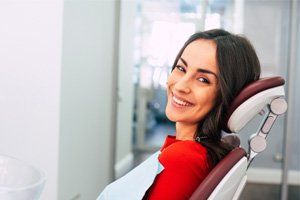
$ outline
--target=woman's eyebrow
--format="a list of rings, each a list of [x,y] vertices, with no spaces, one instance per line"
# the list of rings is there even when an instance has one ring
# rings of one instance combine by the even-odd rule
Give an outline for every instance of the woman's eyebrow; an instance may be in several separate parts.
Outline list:
[[[200,68],[197,69],[198,72],[211,74],[215,76],[217,79],[217,75],[213,72],[212,71]]]
[[[198,67],[197,72],[204,73],[212,74],[213,75],[217,78],[217,74],[216,74],[213,72],[209,70],[201,68],[199,68]],[[188,67],[188,63],[182,58],[180,56],[179,60],[180,59],[186,67]]]
[[[188,66],[187,62],[182,58],[180,57],[179,59],[182,61],[185,66]]]

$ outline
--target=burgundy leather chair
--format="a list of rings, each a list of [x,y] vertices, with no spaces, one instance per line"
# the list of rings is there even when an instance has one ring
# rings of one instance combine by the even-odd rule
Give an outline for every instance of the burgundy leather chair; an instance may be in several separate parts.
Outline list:
[[[284,114],[287,109],[287,104],[283,97],[285,96],[284,89],[285,80],[281,77],[278,76],[274,77],[263,78],[252,83],[245,87],[236,98],[235,98],[227,112],[223,130],[230,134],[223,139],[235,143],[237,147],[222,160],[217,164],[195,191],[189,200],[218,200],[233,200],[238,199],[247,181],[247,169],[256,155],[265,150],[267,144],[266,139],[278,115]],[[243,148],[239,147],[239,140],[236,134],[253,118],[264,109],[268,109],[263,120],[256,133],[252,134],[249,138],[249,149],[247,153]]]

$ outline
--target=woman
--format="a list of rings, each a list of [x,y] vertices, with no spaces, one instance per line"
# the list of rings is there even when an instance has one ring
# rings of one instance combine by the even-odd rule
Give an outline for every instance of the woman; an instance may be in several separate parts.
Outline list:
[[[222,120],[229,105],[242,88],[251,82],[258,79],[260,75],[260,64],[254,49],[247,39],[220,29],[216,29],[197,33],[191,36],[182,48],[177,56],[168,80],[168,102],[166,108],[166,114],[169,119],[176,123],[176,135],[167,137],[165,143],[157,157],[152,158],[152,163],[158,160],[163,169],[157,170],[156,174],[152,175],[153,179],[149,179],[149,183],[140,191],[142,195],[142,199],[159,200],[184,200],[189,198],[197,187],[215,165],[233,149],[230,145],[221,141]],[[131,184],[139,185],[137,178],[133,178]],[[155,167],[146,167],[145,170]]]

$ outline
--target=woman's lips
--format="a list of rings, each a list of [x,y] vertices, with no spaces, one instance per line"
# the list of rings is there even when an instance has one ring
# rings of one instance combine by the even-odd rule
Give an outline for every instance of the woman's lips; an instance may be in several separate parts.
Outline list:
[[[175,106],[180,107],[190,107],[194,105],[194,104],[182,98],[177,96],[172,93],[172,101]]]

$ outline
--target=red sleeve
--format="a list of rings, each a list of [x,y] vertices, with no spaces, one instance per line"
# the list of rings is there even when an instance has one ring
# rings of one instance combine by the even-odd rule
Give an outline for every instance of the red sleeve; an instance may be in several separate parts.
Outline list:
[[[209,169],[207,161],[207,156],[205,148],[199,144],[193,141],[185,141],[181,142],[175,143],[164,150],[159,157],[159,160],[164,167],[164,169],[156,178],[148,193],[147,199],[152,200],[182,200],[189,199],[192,194],[197,187],[209,172]]]

